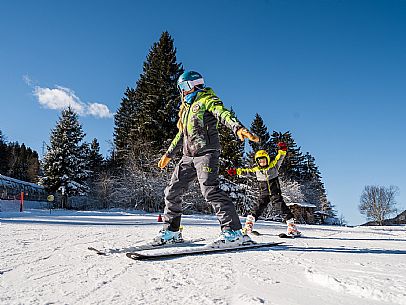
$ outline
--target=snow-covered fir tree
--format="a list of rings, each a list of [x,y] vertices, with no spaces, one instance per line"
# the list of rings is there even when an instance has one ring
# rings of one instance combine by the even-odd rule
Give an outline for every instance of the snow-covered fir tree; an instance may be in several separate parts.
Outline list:
[[[245,181],[236,176],[229,176],[226,171],[231,168],[244,167],[244,142],[241,142],[236,136],[232,130],[221,124],[218,124],[219,136],[220,137],[221,149],[219,172],[219,176],[221,188],[229,195],[237,209],[241,214],[245,214],[247,210],[246,208],[247,204],[246,187]],[[235,115],[234,111],[231,107],[230,112]]]
[[[63,111],[55,128],[51,131],[50,142],[47,153],[44,157],[43,163],[44,171],[44,176],[42,180],[43,185],[51,192],[56,192],[61,186],[65,187],[66,193],[68,196],[83,194],[89,191],[86,182],[89,175],[88,164],[88,157],[87,153],[89,150],[88,145],[82,141],[85,135],[78,120],[78,115],[69,107]]]
[[[335,205],[333,205],[329,200],[328,202],[327,197],[320,210],[327,213],[329,218],[333,220],[331,221],[334,223],[340,222],[340,218],[343,218],[342,214],[339,218]]]
[[[128,154],[131,149],[131,142],[130,133],[134,123],[133,121],[138,109],[139,109],[137,100],[135,98],[136,94],[134,88],[127,88],[122,99],[120,106],[115,115],[114,118],[115,125],[114,130],[114,143],[115,149],[114,158],[118,160],[122,160],[126,158]]]
[[[311,156],[309,152],[305,152],[307,153],[303,156],[303,160],[300,166],[300,180],[302,187],[302,191],[304,195],[304,201],[313,204],[317,206],[319,210],[323,210],[323,207],[328,204],[325,187],[321,179],[321,174],[315,162],[315,157]]]
[[[39,179],[40,171],[40,163],[38,153],[30,148],[28,148],[27,151],[27,158],[26,160],[27,164],[26,181],[34,183],[38,183]]]
[[[95,137],[90,144],[90,149],[88,157],[88,167],[91,172],[92,172],[92,176],[100,172],[101,168],[102,167],[104,158],[103,157],[100,153],[100,145]]]
[[[141,143],[149,143],[151,151],[157,153],[167,146],[177,132],[176,125],[178,111],[180,102],[180,98],[176,83],[178,78],[183,71],[182,65],[177,63],[176,54],[172,38],[168,32],[163,32],[158,42],[154,43],[143,66],[143,72],[137,82],[135,90],[128,88],[115,117],[115,126],[114,141],[118,156],[132,154],[143,153],[139,148]]]
[[[220,163],[220,174],[226,175],[226,170],[232,167],[240,167],[243,165],[244,149],[244,142],[241,142],[236,136],[232,130],[221,124],[219,124],[218,127],[219,134],[221,146]],[[230,111],[234,116],[235,114],[231,107]]]
[[[177,63],[176,54],[172,38],[168,32],[163,32],[158,42],[153,45],[144,64],[143,73],[137,83],[137,98],[141,100],[140,112],[137,119],[139,123],[137,127],[133,132],[133,138],[141,138],[142,140],[151,142],[153,147],[157,150],[167,146],[166,139],[172,139],[178,131],[176,126],[178,109],[181,101],[177,86],[177,80],[183,72],[181,64]]]
[[[158,42],[154,43],[150,50],[143,67],[143,71],[134,89],[127,88],[125,95],[115,117],[114,143],[115,147],[114,162],[115,166],[113,172],[115,189],[111,196],[124,205],[152,211],[163,207],[163,189],[166,185],[167,177],[163,179],[162,173],[157,167],[157,162],[177,132],[176,125],[180,102],[180,97],[177,87],[177,80],[183,71],[181,64],[177,63],[176,54],[172,37],[167,32],[163,32]]]
[[[260,138],[260,142],[254,142],[250,141],[249,143],[251,147],[251,151],[248,156],[251,163],[252,165],[254,161],[253,158],[255,154],[258,150],[264,150],[268,152],[269,154],[273,153],[273,147],[274,147],[271,141],[270,140],[270,135],[268,129],[263,120],[261,116],[257,113],[256,113],[255,117],[251,124],[250,129],[251,132],[256,135]]]
[[[288,180],[294,180],[300,183],[301,177],[301,165],[303,161],[303,156],[300,150],[289,131],[284,133],[274,131],[272,134],[270,142],[271,142],[273,147],[277,148],[277,142],[286,142],[288,149],[287,154],[283,162],[279,172],[281,176]],[[275,149],[272,157],[276,156],[276,149]]]

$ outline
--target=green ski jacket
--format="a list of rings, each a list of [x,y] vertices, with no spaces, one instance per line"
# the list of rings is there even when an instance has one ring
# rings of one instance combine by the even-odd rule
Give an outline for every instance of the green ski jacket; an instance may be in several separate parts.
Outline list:
[[[215,94],[211,88],[203,88],[196,96],[194,100],[190,105],[186,104],[181,119],[183,126],[183,130],[179,130],[177,134],[171,143],[166,153],[168,157],[173,158],[176,153],[183,144],[183,154],[191,157],[200,156],[212,151],[220,150],[219,134],[217,128],[218,121],[232,130],[236,134],[239,129],[244,127],[232,113],[224,107],[223,103]]]

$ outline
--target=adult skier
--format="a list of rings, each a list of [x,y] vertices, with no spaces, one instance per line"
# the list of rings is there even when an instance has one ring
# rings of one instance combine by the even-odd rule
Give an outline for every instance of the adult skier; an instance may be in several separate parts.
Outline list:
[[[259,196],[258,200],[247,217],[243,231],[244,234],[248,234],[252,232],[255,221],[256,222],[270,202],[275,206],[280,207],[280,209],[288,226],[286,235],[290,237],[300,235],[300,233],[297,229],[294,222],[295,221],[294,216],[286,204],[283,199],[278,177],[279,175],[279,169],[287,153],[287,146],[285,142],[280,142],[277,144],[278,148],[278,153],[274,160],[271,161],[268,153],[264,150],[257,151],[254,157],[257,166],[250,168],[231,168],[227,170],[229,175],[241,175],[249,173],[255,173],[259,184]]]
[[[258,142],[259,138],[248,131],[237,119],[232,113],[223,106],[223,102],[216,96],[213,90],[205,85],[202,75],[193,71],[189,71],[182,74],[176,82],[181,96],[182,102],[179,113],[179,119],[177,124],[178,132],[166,152],[159,161],[158,166],[163,170],[183,145],[183,156],[176,166],[169,183],[164,192],[165,197],[164,224],[163,228],[152,242],[162,244],[182,241],[182,235],[179,229],[181,224],[182,206],[181,197],[191,182],[197,177],[203,195],[206,201],[212,205],[219,221],[222,231],[218,239],[213,243],[214,247],[241,245],[251,241],[247,235],[243,236],[241,231],[242,227],[237,213],[232,201],[224,191],[220,189],[218,177],[220,149],[219,134],[217,128],[218,121],[232,130],[242,142],[247,138],[252,141]]]

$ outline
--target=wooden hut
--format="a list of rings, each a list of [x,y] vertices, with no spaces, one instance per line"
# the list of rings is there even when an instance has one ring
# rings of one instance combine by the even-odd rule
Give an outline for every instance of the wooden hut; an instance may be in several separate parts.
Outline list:
[[[314,224],[315,223],[315,219],[314,214],[317,207],[313,204],[308,203],[304,202],[299,202],[301,203],[287,203],[287,205],[291,210],[298,223]]]

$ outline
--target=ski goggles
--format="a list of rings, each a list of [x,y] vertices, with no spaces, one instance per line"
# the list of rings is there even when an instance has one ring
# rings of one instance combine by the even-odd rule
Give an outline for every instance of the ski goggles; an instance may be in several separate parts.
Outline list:
[[[256,157],[256,162],[259,163],[259,161],[264,160],[268,162],[268,159],[266,157],[262,156],[257,158]]]
[[[188,81],[184,81],[180,83],[178,83],[177,87],[180,92],[188,91],[192,90],[195,86],[200,85],[204,85],[204,80],[203,78],[199,78],[199,79]]]

